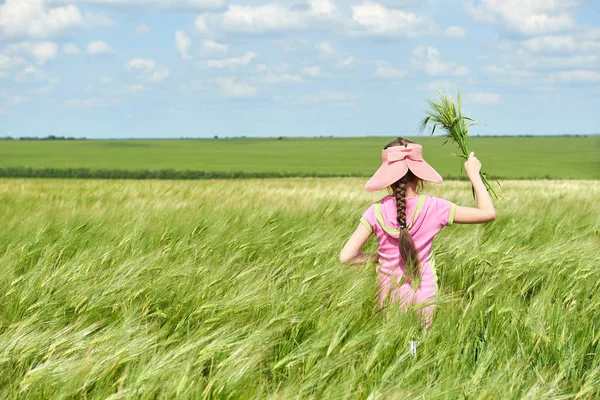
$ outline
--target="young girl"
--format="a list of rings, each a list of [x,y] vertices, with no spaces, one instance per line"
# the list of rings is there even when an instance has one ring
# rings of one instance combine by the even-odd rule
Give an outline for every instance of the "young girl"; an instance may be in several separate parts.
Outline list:
[[[401,137],[386,145],[382,153],[383,163],[365,186],[366,191],[377,191],[389,187],[392,193],[370,206],[363,215],[357,228],[341,251],[340,261],[344,263],[360,264],[378,260],[378,301],[380,310],[387,302],[398,303],[401,308],[423,303],[422,310],[427,328],[431,325],[433,309],[432,301],[437,289],[437,284],[432,251],[433,239],[442,227],[456,223],[470,224],[487,222],[495,219],[495,208],[479,175],[481,164],[472,152],[464,164],[467,175],[473,186],[477,199],[477,208],[461,207],[443,199],[417,194],[417,187],[421,185],[423,180],[441,184],[444,179],[422,158],[422,146]],[[376,236],[379,245],[377,257],[359,252],[372,233]],[[411,353],[417,348],[411,342]]]

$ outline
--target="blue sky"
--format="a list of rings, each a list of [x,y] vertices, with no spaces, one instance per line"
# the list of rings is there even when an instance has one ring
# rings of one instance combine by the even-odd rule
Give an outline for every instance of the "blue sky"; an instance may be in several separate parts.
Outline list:
[[[427,0],[99,0],[0,0],[0,136],[45,136],[49,134],[93,138],[122,137],[303,136],[412,135],[424,114],[425,99],[435,96],[439,89],[454,92],[458,84],[464,94],[464,110],[486,126],[472,128],[472,135],[595,133],[600,132],[600,2],[589,0],[475,0],[455,1]]]

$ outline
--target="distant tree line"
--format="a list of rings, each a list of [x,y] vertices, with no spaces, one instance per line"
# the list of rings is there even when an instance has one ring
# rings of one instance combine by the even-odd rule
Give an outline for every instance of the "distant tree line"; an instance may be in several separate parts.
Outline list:
[[[40,168],[18,167],[0,167],[0,177],[29,178],[62,178],[85,179],[125,179],[144,180],[148,179],[169,180],[195,180],[228,179],[273,178],[308,177],[366,177],[366,174],[326,174],[310,172],[306,173],[300,172],[296,173],[278,172],[255,172],[233,171],[210,171],[188,170],[175,170],[171,169],[151,170],[96,169],[86,168]]]
[[[86,140],[85,136],[80,138],[60,136],[51,135],[44,137],[26,136],[15,138],[14,138],[10,136],[0,137],[0,140]]]

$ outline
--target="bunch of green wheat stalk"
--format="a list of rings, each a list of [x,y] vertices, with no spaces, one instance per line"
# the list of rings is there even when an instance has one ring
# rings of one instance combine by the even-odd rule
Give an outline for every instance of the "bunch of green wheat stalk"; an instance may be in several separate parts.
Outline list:
[[[437,100],[428,99],[429,110],[427,111],[427,115],[420,124],[420,128],[421,132],[425,130],[430,123],[433,125],[431,133],[433,135],[438,126],[444,131],[447,138],[444,144],[450,139],[457,144],[463,154],[454,154],[466,160],[470,154],[468,138],[468,129],[477,122],[476,121],[464,115],[462,109],[462,101],[460,91],[458,89],[456,103],[450,95],[444,92],[439,91]],[[497,199],[498,195],[490,184],[486,173],[480,172],[483,183],[490,194]]]

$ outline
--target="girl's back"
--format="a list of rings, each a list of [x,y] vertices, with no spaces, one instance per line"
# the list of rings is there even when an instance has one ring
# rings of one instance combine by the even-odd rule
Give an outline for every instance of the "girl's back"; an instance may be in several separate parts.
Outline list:
[[[378,262],[379,308],[384,307],[388,299],[404,308],[412,304],[431,303],[437,290],[433,245],[435,236],[444,226],[454,223],[482,223],[495,219],[495,209],[479,175],[481,165],[472,152],[465,164],[465,170],[472,184],[477,197],[477,208],[457,206],[446,200],[430,196],[418,195],[417,188],[423,179],[436,183],[443,183],[441,176],[423,159],[421,145],[399,138],[384,148],[382,155],[382,165],[365,186],[366,190],[375,191],[387,188],[392,190],[393,195],[386,197],[370,206],[363,215],[357,228],[340,253],[340,261],[356,264],[364,263],[370,260]],[[359,251],[373,233],[376,237],[379,245],[376,258]],[[431,325],[433,306],[429,304],[422,308],[427,326]]]

